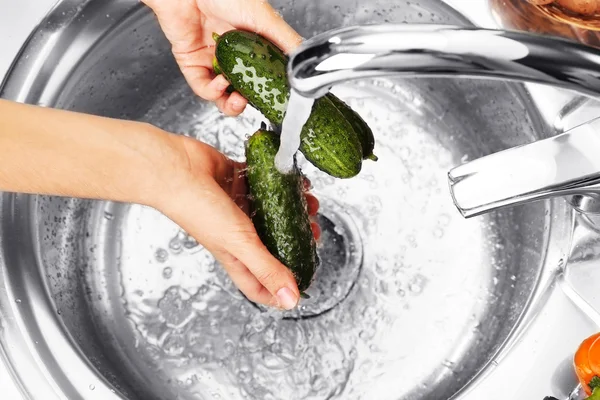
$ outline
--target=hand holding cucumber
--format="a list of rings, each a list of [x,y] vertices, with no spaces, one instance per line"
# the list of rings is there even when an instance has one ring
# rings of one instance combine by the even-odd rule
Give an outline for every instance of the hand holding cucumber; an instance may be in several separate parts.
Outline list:
[[[227,115],[232,116],[240,115],[248,101],[238,93],[226,93],[229,84],[223,76],[214,75],[212,63],[215,43],[212,37],[213,32],[224,32],[236,28],[245,29],[265,35],[284,51],[288,53],[300,44],[301,38],[274,10],[267,1],[261,0],[141,0],[155,12],[161,27],[172,46],[172,51],[183,74],[193,91],[202,98],[209,101],[215,101],[220,110]]]
[[[258,303],[290,309],[296,306],[300,294],[294,274],[271,254],[259,236],[249,216],[249,209],[245,171],[246,165],[234,162],[212,147],[199,141],[184,136],[175,136],[177,146],[187,159],[186,172],[178,177],[176,186],[156,207],[184,229],[216,257],[226,270],[234,283],[250,300]],[[302,196],[301,203],[305,208],[295,210],[304,215],[316,215],[319,207],[318,200],[307,192],[309,183],[300,181],[302,187],[296,194]],[[308,225],[308,231],[312,230],[312,235],[303,237],[310,243],[314,241],[312,236],[318,237],[320,233],[317,225],[313,223]]]
[[[238,288],[254,301],[289,309],[295,307],[299,298],[310,285],[319,262],[314,237],[319,235],[318,228],[308,217],[316,214],[318,202],[302,190],[303,173],[295,167],[291,174],[282,174],[275,168],[274,159],[279,143],[278,134],[261,128],[249,140],[246,146],[249,191],[252,195],[252,222],[233,202],[226,200],[227,195],[245,195],[246,189],[241,190],[241,180],[233,177],[233,184],[221,185],[221,192],[215,183],[224,177],[219,169],[191,168],[192,171],[208,173],[214,180],[198,177],[203,182],[195,182],[196,187],[206,186],[209,202],[205,207],[193,207],[204,213],[210,209],[210,215],[198,216],[194,223],[203,220],[217,231],[206,234],[205,230],[194,232],[182,227],[204,244],[225,267]],[[286,113],[290,90],[286,74],[287,54],[300,44],[302,38],[263,0],[142,0],[155,11],[161,26],[172,46],[174,56],[193,91],[206,100],[214,101],[225,115],[236,116],[250,103],[276,126],[281,124]],[[300,136],[300,150],[309,162],[325,173],[340,179],[349,179],[359,174],[364,160],[378,161],[373,152],[375,141],[371,130],[361,116],[331,93],[316,100]],[[230,171],[237,167],[230,161],[223,162],[224,157],[214,150],[213,162],[221,157],[221,168]],[[200,151],[203,144],[188,142],[190,159]],[[206,202],[201,193],[195,193],[188,204]],[[189,219],[191,215],[180,215],[180,220]]]

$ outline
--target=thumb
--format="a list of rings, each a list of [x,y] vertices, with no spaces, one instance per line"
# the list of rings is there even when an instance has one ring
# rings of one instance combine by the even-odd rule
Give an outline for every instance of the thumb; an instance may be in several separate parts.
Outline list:
[[[243,264],[260,283],[263,287],[267,289],[275,299],[280,307],[288,310],[294,308],[297,304],[299,300],[299,292],[295,278],[290,270],[272,255],[260,239],[253,226],[252,228],[236,234],[231,240],[227,240],[227,250]]]

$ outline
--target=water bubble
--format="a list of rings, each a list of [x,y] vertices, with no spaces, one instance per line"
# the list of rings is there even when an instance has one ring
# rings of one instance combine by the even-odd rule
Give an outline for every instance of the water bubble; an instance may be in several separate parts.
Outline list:
[[[181,242],[178,237],[174,237],[169,243],[169,249],[175,254],[177,254],[181,252],[182,250],[182,246]]]
[[[93,391],[94,389],[95,391],[95,385],[94,384],[90,384],[89,387],[89,389]]]
[[[182,354],[185,348],[183,338],[179,335],[174,334],[168,337],[163,344],[162,348],[165,353],[170,356],[178,356]]]
[[[438,238],[438,239],[443,237],[444,233],[445,232],[441,229],[439,228],[435,228],[433,232],[434,237]]]
[[[165,267],[163,270],[162,275],[164,279],[169,279],[172,277],[172,273],[173,271],[171,267]]]
[[[114,219],[114,215],[111,213],[107,211],[105,211],[104,214],[104,218],[108,220],[112,220]]]
[[[200,363],[206,363],[208,360],[208,356],[205,354],[199,354],[196,359]]]
[[[421,285],[417,282],[412,282],[409,286],[410,291],[417,294],[421,292],[422,290],[422,289]]]
[[[155,252],[155,258],[157,262],[163,263],[167,261],[169,255],[167,251],[168,250],[166,250],[162,248],[158,248]]]
[[[186,237],[183,242],[183,244],[184,248],[189,250],[198,246],[198,242],[191,236],[190,235],[186,235]]]
[[[19,304],[21,303],[21,299],[18,299],[18,298],[14,301]]]
[[[356,349],[354,348],[352,348],[349,352],[349,357],[354,360],[358,358],[358,353]]]

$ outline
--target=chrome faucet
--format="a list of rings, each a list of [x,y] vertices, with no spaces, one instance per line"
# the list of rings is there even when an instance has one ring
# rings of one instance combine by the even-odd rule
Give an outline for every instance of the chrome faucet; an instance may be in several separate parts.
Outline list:
[[[302,95],[315,98],[322,96],[335,84],[354,79],[391,76],[430,77],[466,77],[522,81],[546,84],[573,91],[588,97],[600,97],[600,50],[563,39],[545,37],[528,33],[437,25],[402,25],[386,24],[343,28],[324,33],[304,42],[290,58],[288,74],[291,87]],[[464,217],[471,217],[503,207],[551,197],[564,196],[578,210],[589,213],[600,213],[600,117],[557,136],[499,152],[470,162],[451,170],[448,175],[451,194],[456,206]]]

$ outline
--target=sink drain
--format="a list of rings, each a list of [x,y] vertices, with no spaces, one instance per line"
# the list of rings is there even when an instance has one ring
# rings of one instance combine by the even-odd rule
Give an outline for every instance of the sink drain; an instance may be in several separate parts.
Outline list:
[[[317,270],[312,284],[306,292],[310,298],[300,300],[300,304],[296,309],[282,312],[283,319],[305,319],[317,317],[331,310],[346,299],[354,287],[361,270],[363,259],[362,242],[357,228],[352,219],[336,201],[320,197],[320,212],[316,217],[322,231],[321,239],[317,249],[320,260],[320,264]],[[261,310],[267,312],[267,307],[253,303]]]

